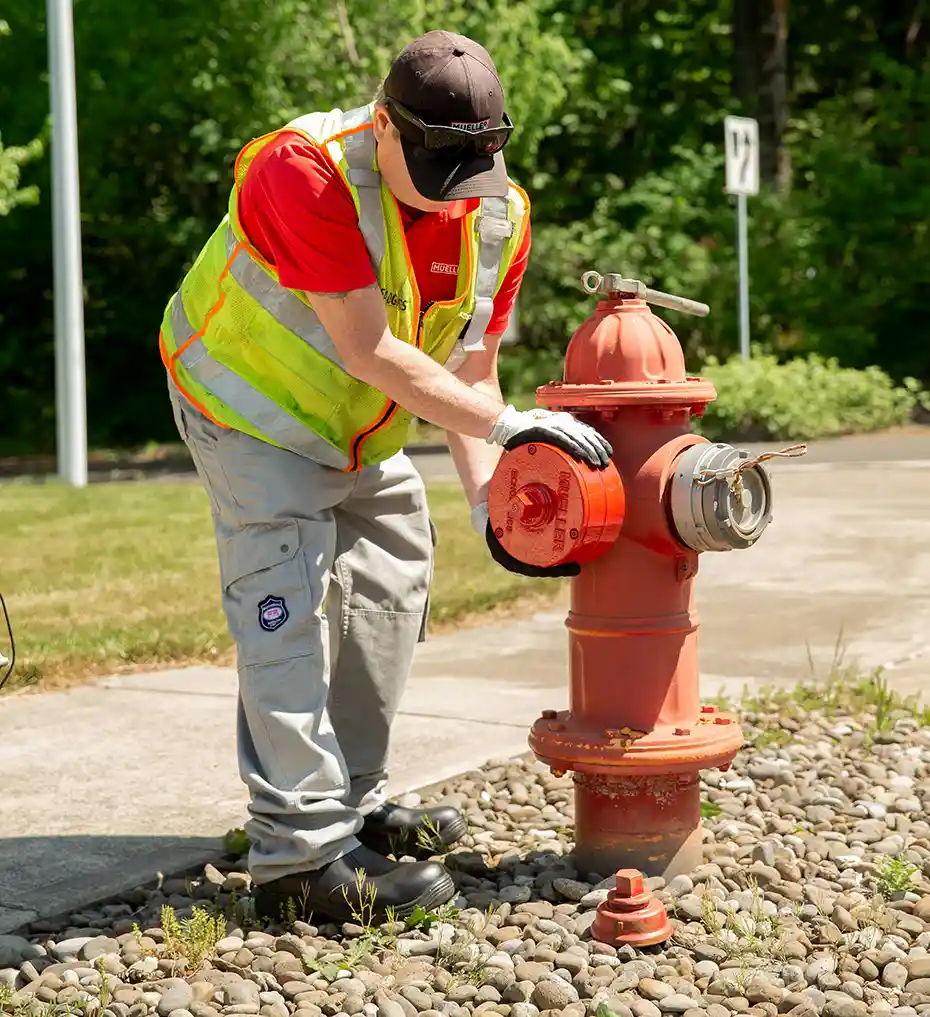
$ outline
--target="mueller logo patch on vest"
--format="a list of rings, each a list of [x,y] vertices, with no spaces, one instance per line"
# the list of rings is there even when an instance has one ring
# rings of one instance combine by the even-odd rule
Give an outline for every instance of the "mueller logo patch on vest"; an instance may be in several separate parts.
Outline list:
[[[459,268],[458,264],[435,261],[431,264],[431,272],[435,274],[451,275],[456,276],[458,275]]]
[[[285,624],[289,617],[289,615],[284,598],[273,596],[268,596],[258,604],[259,622],[263,630],[270,632],[275,631]]]
[[[464,122],[453,122],[449,125],[453,128],[463,130],[470,132],[478,132],[487,129],[490,125],[490,119],[486,119],[481,121],[472,123]]]
[[[383,298],[386,304],[397,308],[404,313],[407,309],[407,300],[383,287],[380,287]]]

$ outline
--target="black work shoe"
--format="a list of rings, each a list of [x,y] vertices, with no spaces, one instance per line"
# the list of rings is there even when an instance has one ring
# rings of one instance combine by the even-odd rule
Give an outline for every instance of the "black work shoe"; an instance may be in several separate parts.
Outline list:
[[[385,855],[424,857],[442,854],[467,832],[467,823],[464,816],[456,809],[450,806],[421,809],[410,809],[386,802],[365,817],[363,829],[357,836],[362,843],[371,849]]]
[[[322,868],[281,878],[252,888],[257,918],[274,923],[309,919],[311,915],[337,922],[351,921],[369,925],[387,920],[390,908],[397,919],[409,917],[418,906],[428,910],[448,902],[456,893],[452,878],[439,862],[397,863],[362,846]]]

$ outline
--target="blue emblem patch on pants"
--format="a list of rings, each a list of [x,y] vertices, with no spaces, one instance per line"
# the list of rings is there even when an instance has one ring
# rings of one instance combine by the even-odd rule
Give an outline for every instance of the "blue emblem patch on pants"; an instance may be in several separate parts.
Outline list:
[[[259,620],[260,625],[265,631],[272,632],[278,629],[288,620],[289,615],[284,598],[269,596],[258,604]]]

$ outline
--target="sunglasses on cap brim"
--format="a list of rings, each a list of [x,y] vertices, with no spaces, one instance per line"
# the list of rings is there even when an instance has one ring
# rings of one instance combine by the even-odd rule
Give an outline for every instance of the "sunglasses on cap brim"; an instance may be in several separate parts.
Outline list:
[[[393,123],[403,137],[419,147],[430,150],[471,147],[480,155],[492,155],[502,150],[509,140],[514,128],[505,111],[502,125],[475,131],[458,127],[428,124],[395,100],[388,98],[385,103]]]

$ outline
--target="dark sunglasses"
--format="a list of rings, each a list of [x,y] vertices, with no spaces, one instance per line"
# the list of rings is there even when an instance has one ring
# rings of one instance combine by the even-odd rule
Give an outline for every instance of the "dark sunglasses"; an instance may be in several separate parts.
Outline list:
[[[432,150],[454,147],[459,148],[471,146],[481,155],[492,155],[502,150],[509,140],[514,128],[507,114],[503,113],[503,125],[476,131],[445,125],[429,125],[395,100],[388,98],[385,103],[394,125],[403,137],[422,148]]]

